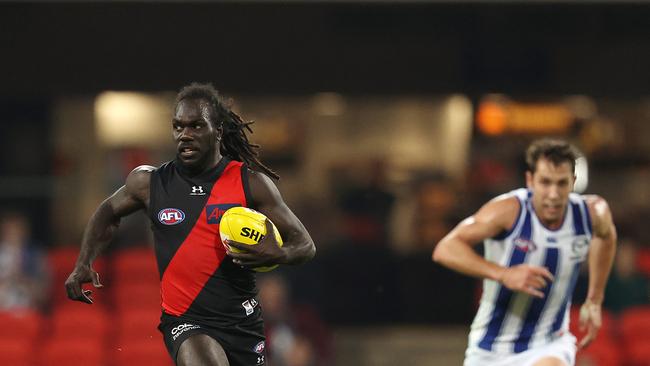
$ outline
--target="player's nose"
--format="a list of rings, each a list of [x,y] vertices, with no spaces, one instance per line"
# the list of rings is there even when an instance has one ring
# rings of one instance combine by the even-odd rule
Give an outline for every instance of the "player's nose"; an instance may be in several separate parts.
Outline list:
[[[551,199],[556,199],[560,197],[558,189],[556,186],[551,186],[549,189],[548,193],[548,197]]]
[[[183,128],[181,132],[179,133],[178,138],[181,141],[192,141],[194,138],[191,133],[189,128]]]

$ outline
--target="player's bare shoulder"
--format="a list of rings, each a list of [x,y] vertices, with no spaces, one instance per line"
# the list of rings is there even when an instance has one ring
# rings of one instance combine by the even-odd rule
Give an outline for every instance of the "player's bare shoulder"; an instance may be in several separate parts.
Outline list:
[[[141,165],[132,170],[127,177],[125,187],[127,193],[142,202],[148,205],[149,197],[149,191],[151,178],[151,174],[156,168],[149,165]]]
[[[594,194],[590,194],[586,195],[582,195],[582,196],[591,211],[593,209],[595,213],[599,213],[601,214],[605,212],[605,210],[609,211],[609,206],[606,200],[602,197],[598,195]]]
[[[611,211],[608,202],[602,197],[598,195],[582,195],[587,205],[593,228],[595,234],[607,235],[613,225],[613,221]]]
[[[278,189],[272,179],[265,174],[251,169],[247,168],[248,179],[252,197],[255,204],[265,205],[274,202],[281,202],[282,199]]]
[[[521,205],[518,198],[511,194],[504,194],[496,197],[489,201],[480,208],[474,216],[477,221],[490,222],[504,229],[508,229],[512,227],[516,221],[519,214]]]
[[[275,186],[272,179],[265,174],[254,170],[249,168],[246,168],[247,174],[248,174],[249,182],[252,184],[270,185]]]

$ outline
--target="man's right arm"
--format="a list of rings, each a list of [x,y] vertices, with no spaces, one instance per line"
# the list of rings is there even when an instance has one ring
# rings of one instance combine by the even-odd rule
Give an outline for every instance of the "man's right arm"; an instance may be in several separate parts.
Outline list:
[[[474,251],[473,246],[506,230],[510,229],[514,224],[517,218],[519,210],[519,201],[514,197],[499,197],[487,203],[477,212],[457,225],[454,229],[437,244],[432,256],[434,261],[458,272],[475,277],[491,279],[500,282],[509,289],[524,292],[537,297],[544,297],[540,289],[546,286],[546,280],[553,281],[552,275],[546,268],[524,264],[511,267],[504,267],[483,258]]]
[[[67,294],[70,299],[88,303],[92,303],[89,290],[82,290],[82,283],[91,283],[97,288],[102,287],[97,273],[92,269],[91,265],[94,260],[111,241],[122,217],[126,216],[140,209],[146,208],[149,203],[149,189],[151,172],[156,168],[149,166],[140,166],[133,170],[126,179],[126,183],[114,193],[100,204],[86,226],[82,240],[80,252],[73,271],[69,276],[65,283]]]

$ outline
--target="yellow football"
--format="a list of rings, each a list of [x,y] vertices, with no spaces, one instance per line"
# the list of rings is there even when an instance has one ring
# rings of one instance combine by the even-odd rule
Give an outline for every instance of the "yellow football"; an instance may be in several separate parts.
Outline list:
[[[225,241],[230,240],[249,245],[256,245],[266,233],[265,221],[267,218],[264,214],[248,208],[242,207],[234,207],[229,209],[222,215],[219,229],[222,242],[226,246]],[[272,223],[274,234],[279,246],[283,246],[283,242],[279,232],[274,224]],[[273,266],[253,268],[256,272],[267,272],[277,268],[278,264]],[[233,247],[229,247],[230,251],[237,253],[242,251]]]

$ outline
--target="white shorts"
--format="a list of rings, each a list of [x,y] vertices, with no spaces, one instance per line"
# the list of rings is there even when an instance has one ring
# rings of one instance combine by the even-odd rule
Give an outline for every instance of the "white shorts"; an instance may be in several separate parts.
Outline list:
[[[568,333],[545,345],[530,349],[520,353],[504,354],[498,354],[475,347],[468,348],[465,355],[464,366],[531,366],[536,362],[545,357],[555,357],[561,360],[570,366],[575,365],[576,347],[576,340],[574,336]]]

